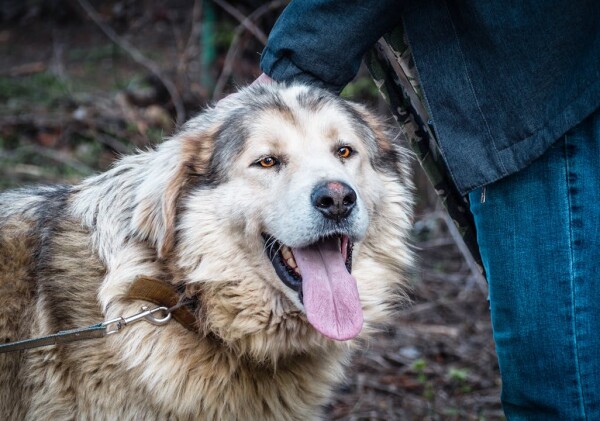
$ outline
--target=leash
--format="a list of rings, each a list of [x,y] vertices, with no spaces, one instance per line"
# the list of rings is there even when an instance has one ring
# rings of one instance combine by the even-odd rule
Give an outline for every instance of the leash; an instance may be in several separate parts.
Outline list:
[[[51,335],[8,343],[0,344],[0,353],[26,350],[46,346],[63,344],[77,341],[100,338],[121,332],[125,327],[142,320],[157,326],[162,326],[168,323],[172,318],[176,320],[189,330],[195,331],[195,315],[186,307],[196,303],[193,299],[183,300],[171,284],[154,278],[144,277],[139,277],[132,284],[125,298],[149,301],[159,305],[153,308],[142,306],[141,311],[128,317],[121,316],[111,320],[81,328],[65,330]],[[163,317],[157,317],[156,313],[162,313]]]

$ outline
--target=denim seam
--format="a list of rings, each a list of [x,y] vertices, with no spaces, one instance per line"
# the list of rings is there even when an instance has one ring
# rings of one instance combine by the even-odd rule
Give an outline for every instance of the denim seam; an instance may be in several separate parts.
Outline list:
[[[488,122],[483,112],[475,91],[474,86],[471,79],[465,57],[452,16],[449,9],[448,5],[446,1],[444,2],[456,41],[456,44],[460,53],[461,59],[465,70],[465,74],[469,84],[469,87],[473,97],[478,110],[487,130],[490,139],[497,157],[498,157],[498,162],[502,168],[504,175],[508,174],[506,168],[502,159],[498,154],[499,149],[497,147]]]
[[[578,391],[579,395],[580,409],[585,420],[588,419],[586,412],[581,375],[579,357],[579,347],[577,335],[577,330],[575,286],[576,279],[575,270],[575,259],[573,247],[573,238],[574,240],[573,227],[572,200],[570,191],[571,185],[569,178],[570,166],[568,149],[568,136],[566,133],[564,137],[565,175],[566,185],[566,193],[568,205],[569,239],[570,263],[569,274],[570,272],[571,300],[572,328],[573,330],[576,377]]]

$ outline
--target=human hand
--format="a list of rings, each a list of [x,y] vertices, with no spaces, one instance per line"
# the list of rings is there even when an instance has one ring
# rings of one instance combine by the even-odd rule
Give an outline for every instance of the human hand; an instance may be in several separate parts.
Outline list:
[[[263,72],[256,80],[252,82],[251,86],[253,85],[269,83],[273,83],[275,81]]]

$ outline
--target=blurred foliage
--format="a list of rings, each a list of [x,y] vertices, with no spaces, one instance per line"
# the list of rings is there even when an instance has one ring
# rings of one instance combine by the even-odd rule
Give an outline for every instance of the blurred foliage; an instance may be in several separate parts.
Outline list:
[[[114,44],[109,42],[108,44],[99,46],[92,48],[73,48],[68,51],[68,60],[87,62],[89,64],[94,64],[99,61],[106,59],[114,59],[120,56],[125,58],[125,53]]]
[[[149,69],[132,59],[134,53],[109,39],[73,1],[63,10],[50,0],[25,0],[10,2],[0,13],[6,25],[0,31],[0,53],[4,58],[0,65],[0,189],[32,182],[72,182],[95,171],[104,170],[121,154],[159,142],[174,131],[175,107],[163,80],[149,73]],[[189,116],[212,101],[214,84],[219,78],[224,83],[223,94],[253,80],[260,72],[258,64],[263,47],[249,31],[240,29],[240,22],[215,4],[203,1],[180,0],[169,3],[147,0],[137,3],[114,0],[110,1],[92,1],[104,23],[161,70],[163,78],[173,81]],[[359,76],[343,90],[343,97],[369,103],[376,109],[379,103],[377,88],[362,68]],[[252,23],[266,35],[280,11],[276,7]],[[266,3],[260,1],[246,0],[232,4],[245,17]],[[227,75],[225,57],[231,48],[237,50]],[[208,64],[202,52],[213,51]]]
[[[40,73],[19,77],[12,77],[0,76],[0,109],[3,114],[13,111],[17,111],[31,107],[32,105],[37,106],[52,107],[68,98],[68,89],[67,84],[55,75],[49,72],[44,72]]]
[[[356,78],[345,87],[341,93],[341,96],[348,99],[365,102],[373,104],[377,104],[379,100],[379,92],[372,78],[363,72],[361,72]]]

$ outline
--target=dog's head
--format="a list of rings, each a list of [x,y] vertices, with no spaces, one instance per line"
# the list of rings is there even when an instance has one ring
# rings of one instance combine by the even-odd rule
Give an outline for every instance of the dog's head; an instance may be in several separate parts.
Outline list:
[[[327,338],[343,340],[355,337],[363,329],[381,321],[402,280],[401,272],[410,259],[405,240],[410,220],[410,200],[405,154],[377,118],[362,107],[315,88],[272,84],[246,88],[190,121],[176,137],[160,146],[156,167],[149,170],[149,176],[139,188],[133,222],[138,235],[153,243],[161,257],[173,261],[189,285],[195,285],[201,297],[202,318],[206,328],[228,342],[247,347],[256,354],[261,354],[267,336],[274,337],[282,351],[291,346],[295,351],[304,348],[289,339],[295,337],[308,346],[327,343]]]

